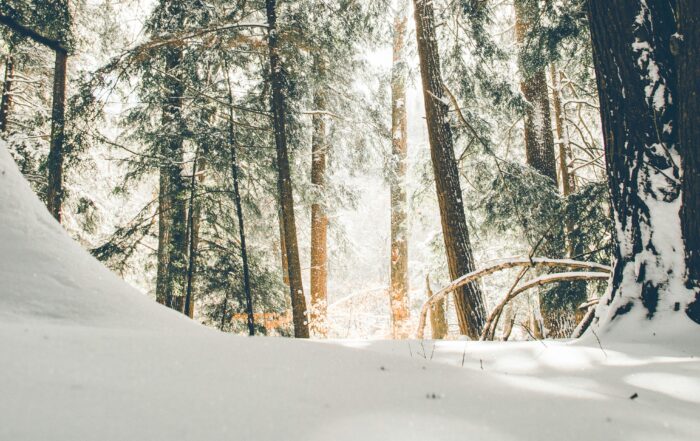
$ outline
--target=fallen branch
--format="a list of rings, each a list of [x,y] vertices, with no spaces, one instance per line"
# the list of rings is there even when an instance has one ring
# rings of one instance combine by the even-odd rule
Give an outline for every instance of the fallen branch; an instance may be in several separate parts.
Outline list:
[[[609,271],[604,272],[571,272],[551,274],[546,275],[535,278],[508,294],[494,309],[489,316],[482,332],[481,336],[481,340],[486,340],[490,333],[490,329],[496,327],[501,313],[506,304],[520,294],[532,288],[552,283],[567,281],[584,280],[607,280],[610,276]]]
[[[590,269],[607,273],[611,271],[610,267],[597,263],[580,261],[569,259],[527,258],[510,258],[496,261],[484,268],[464,275],[453,281],[448,285],[430,297],[423,305],[420,312],[419,322],[416,334],[416,339],[423,339],[426,323],[426,316],[431,304],[443,298],[448,294],[468,283],[499,271],[511,268],[532,266],[533,267],[541,266],[550,267],[567,267],[573,269]]]

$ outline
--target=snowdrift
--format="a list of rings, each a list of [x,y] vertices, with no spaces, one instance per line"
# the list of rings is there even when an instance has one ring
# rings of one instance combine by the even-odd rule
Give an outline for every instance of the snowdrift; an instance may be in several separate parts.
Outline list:
[[[617,347],[574,345],[562,342],[537,342],[516,344],[414,341],[384,342],[313,342],[225,335],[197,325],[130,288],[79,247],[51,217],[23,179],[5,148],[0,144],[0,423],[0,440],[379,440],[509,440],[696,439],[700,429],[700,363],[695,353],[684,348],[643,346]]]

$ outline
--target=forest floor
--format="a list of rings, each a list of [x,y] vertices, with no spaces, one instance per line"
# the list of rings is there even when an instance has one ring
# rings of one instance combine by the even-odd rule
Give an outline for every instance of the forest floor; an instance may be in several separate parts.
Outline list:
[[[51,218],[25,182],[4,147],[0,146],[0,323],[0,440],[276,440],[545,440],[552,439],[583,440],[622,439],[645,440],[696,440],[700,429],[700,343],[694,339],[623,343],[594,338],[576,342],[485,343],[461,341],[312,341],[227,335],[204,327],[157,304],[129,287],[80,248]]]

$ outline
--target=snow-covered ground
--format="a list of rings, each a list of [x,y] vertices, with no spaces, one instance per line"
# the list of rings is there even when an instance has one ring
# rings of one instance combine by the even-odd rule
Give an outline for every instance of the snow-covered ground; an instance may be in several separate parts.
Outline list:
[[[4,147],[0,149],[0,440],[407,440],[595,440],[610,439],[647,440],[698,439],[700,429],[700,338],[624,343],[591,338],[581,342],[476,343],[461,341],[342,341],[322,342],[231,336],[207,329],[161,306],[126,285],[74,243],[52,219],[24,181]]]

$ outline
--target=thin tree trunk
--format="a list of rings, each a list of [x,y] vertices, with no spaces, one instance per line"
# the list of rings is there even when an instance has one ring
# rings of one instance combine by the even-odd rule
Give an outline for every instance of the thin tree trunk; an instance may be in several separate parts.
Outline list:
[[[430,311],[431,335],[433,340],[443,339],[447,336],[448,330],[445,314],[446,309],[445,298],[441,298],[430,305]],[[426,276],[426,292],[427,298],[432,297],[433,293],[430,284],[429,276]]]
[[[12,93],[12,89],[14,77],[14,60],[11,54],[6,57],[5,72],[2,92],[2,96],[0,104],[0,133],[6,133],[8,130],[8,122],[13,100]]]
[[[639,0],[588,0],[588,7],[605,145],[607,170],[615,228],[614,267],[609,294],[601,300],[593,323],[599,327],[610,326],[625,317],[647,316],[648,320],[660,315],[675,320],[675,312],[685,310],[693,296],[685,290],[684,245],[682,240],[680,216],[681,198],[681,157],[678,146],[677,92],[675,62],[670,52],[670,43],[677,30],[671,2],[654,2]],[[692,76],[681,81],[698,81]]]
[[[398,3],[394,24],[393,49],[393,62],[391,83],[392,103],[392,150],[390,183],[391,205],[391,273],[390,302],[392,317],[392,330],[393,338],[398,339],[408,338],[410,332],[409,325],[410,313],[408,305],[408,238],[406,185],[407,151],[406,82],[407,78],[406,51],[406,41],[409,1],[403,0]]]
[[[686,265],[688,270],[686,280],[687,287],[695,291],[695,300],[688,309],[689,316],[700,324],[700,3],[696,0],[678,0],[679,32],[683,39],[679,43],[678,57],[678,79],[679,137],[683,158],[683,175],[681,220],[684,241],[686,249]]]
[[[326,158],[328,150],[325,116],[320,113],[314,113],[312,117],[313,121],[311,182],[323,201],[313,203],[311,209],[311,266],[310,270],[311,296],[311,330],[314,335],[321,337],[327,337],[327,273],[328,269],[327,258],[327,236],[328,220],[325,210],[325,196]],[[323,84],[316,86],[314,92],[314,111],[326,111],[326,98]],[[317,78],[323,78],[324,70],[320,60],[314,60]]]
[[[430,146],[444,240],[450,276],[455,279],[474,270],[474,264],[462,199],[462,195],[449,120],[448,100],[444,98],[444,90],[440,70],[440,62],[436,38],[434,14],[431,0],[414,0],[414,10],[417,41]],[[477,283],[472,282],[455,291],[455,307],[461,333],[475,340],[479,338],[485,317],[485,310],[481,290]]]
[[[198,223],[198,207],[199,203],[196,195],[197,189],[200,158],[200,152],[201,148],[197,147],[193,161],[192,174],[190,178],[190,191],[187,214],[187,221],[188,241],[189,247],[187,261],[186,286],[183,313],[193,319],[194,307],[194,298],[193,294],[194,284],[194,275],[195,271],[197,254],[198,238],[195,238],[196,231],[195,223]]]
[[[53,87],[51,136],[50,141],[50,149],[48,159],[48,173],[47,206],[49,211],[58,222],[61,222],[63,191],[63,149],[65,134],[65,105],[67,62],[67,52],[60,50],[55,50],[55,61]]]
[[[287,252],[285,240],[284,224],[283,219],[281,207],[281,202],[280,204],[278,200],[278,211],[277,213],[278,217],[279,233],[280,243],[279,241],[281,257],[282,277],[283,282],[286,287],[289,287],[289,271],[287,257]]]
[[[266,0],[266,9],[268,24],[268,40],[272,97],[271,103],[275,136],[277,159],[279,200],[281,209],[289,278],[289,285],[292,307],[295,338],[309,338],[307,310],[302,282],[294,212],[293,192],[289,164],[286,131],[286,98],[284,92],[284,79],[279,52],[279,37],[276,25],[276,0]]]
[[[239,184],[239,172],[240,168],[238,162],[234,124],[233,97],[233,93],[229,77],[227,72],[228,97],[229,101],[229,138],[233,184],[233,194],[238,222],[241,256],[243,267],[243,279],[246,302],[247,324],[249,335],[254,337],[255,331],[253,303],[250,282],[249,264],[248,259],[244,221]]]
[[[571,158],[571,154],[569,140],[564,125],[564,119],[563,110],[561,102],[561,90],[559,74],[554,64],[550,64],[550,74],[552,81],[553,90],[552,95],[552,103],[554,111],[554,116],[557,135],[559,148],[559,168],[561,173],[562,193],[565,197],[575,192],[575,183],[573,174],[569,170],[568,162]],[[568,256],[573,258],[573,255]]]

